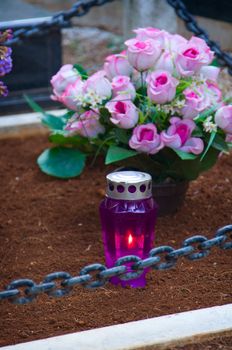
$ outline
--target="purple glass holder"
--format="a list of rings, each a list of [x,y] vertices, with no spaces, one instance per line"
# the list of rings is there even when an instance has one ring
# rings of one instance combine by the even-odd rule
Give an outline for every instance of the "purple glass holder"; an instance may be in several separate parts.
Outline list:
[[[143,259],[148,257],[149,252],[153,246],[154,240],[154,231],[157,214],[157,205],[152,197],[139,200],[123,200],[106,197],[102,202],[100,206],[100,213],[105,254],[107,267],[109,268],[114,266],[116,261],[121,257],[128,255],[135,255]],[[118,277],[111,278],[111,283],[116,284],[121,284],[121,286],[142,287],[146,286],[146,280],[145,276],[149,269],[146,269],[141,276],[134,279],[126,281],[122,280]],[[132,272],[131,263],[127,263],[128,272]]]

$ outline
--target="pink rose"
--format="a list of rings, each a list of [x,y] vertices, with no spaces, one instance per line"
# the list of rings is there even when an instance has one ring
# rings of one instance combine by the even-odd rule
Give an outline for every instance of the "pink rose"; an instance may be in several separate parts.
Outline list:
[[[111,118],[110,119],[112,123],[116,125],[120,128],[126,129],[130,129],[134,127],[138,121],[138,112],[135,105],[130,101],[124,101],[122,100],[126,97],[122,96],[118,95],[116,99],[113,100],[108,102],[105,107],[108,109],[111,114]]]
[[[216,82],[218,78],[218,76],[220,72],[220,68],[213,66],[202,66],[200,70],[200,74],[202,74],[204,78],[207,78],[205,79],[210,80]]]
[[[65,128],[65,130],[71,131],[73,134],[77,134],[83,136],[83,137],[94,138],[101,134],[105,132],[105,127],[100,124],[99,119],[99,115],[98,113],[91,110],[85,112],[79,116],[76,112],[72,118],[71,121],[69,121]]]
[[[148,75],[147,80],[146,80],[148,84],[147,88],[147,92],[148,96],[152,101],[156,103],[161,104],[171,101],[175,96],[176,92],[176,86],[178,85],[179,81],[173,77],[172,78],[171,74],[167,71],[158,70]]]
[[[228,106],[224,106],[218,109],[215,115],[215,121],[216,123],[225,133],[232,134],[232,105],[226,105]]]
[[[121,94],[123,97],[124,95],[124,99],[129,98],[133,100],[136,96],[136,92],[134,86],[131,82],[129,77],[121,75],[114,77],[112,81],[113,97],[114,97]]]
[[[73,83],[68,84],[65,90],[59,98],[59,101],[63,103],[66,107],[72,110],[77,111],[78,109],[78,96],[81,96],[82,94],[83,86],[84,84],[80,77]]]
[[[175,60],[176,68],[178,73],[182,76],[190,76],[199,71],[202,66],[210,64],[212,60],[214,55],[203,39],[199,38],[193,36],[185,45],[180,45],[177,56]]]
[[[216,82],[212,81],[206,81],[206,92],[209,96],[212,105],[213,105],[217,104],[222,101],[222,92]]]
[[[121,54],[113,55],[108,56],[105,60],[104,67],[104,71],[105,71],[108,78],[111,79],[116,76],[121,75],[126,76],[130,76],[132,73],[133,69],[131,65],[129,63],[127,58],[126,53],[122,52]]]
[[[125,42],[125,43],[128,48],[127,53],[128,59],[130,63],[136,70],[141,71],[145,71],[154,66],[155,63],[161,53],[161,49],[160,45],[153,40],[151,39],[147,39],[143,41],[136,39],[130,39]]]
[[[137,34],[136,39],[138,39],[140,41],[144,41],[148,39],[152,39],[157,42],[163,47],[165,40],[166,36],[170,34],[166,32],[166,31],[151,27],[148,27],[144,28],[139,28],[132,31]]]
[[[174,149],[180,150],[184,152],[191,153],[198,155],[198,154],[202,153],[203,149],[204,149],[204,145],[203,141],[199,138],[191,137],[191,135],[196,126],[192,120],[182,120],[177,117],[171,117],[170,122],[171,126],[165,131],[161,131],[161,139],[165,146]]]
[[[107,99],[111,97],[112,90],[111,89],[111,84],[107,78],[105,77],[106,73],[103,71],[98,71],[87,79],[84,84],[83,88],[83,92],[86,93],[93,93],[103,99]]]
[[[137,150],[137,151],[146,153],[150,154],[154,154],[160,151],[164,146],[164,145],[159,134],[157,133],[157,129],[155,125],[151,123],[147,123],[149,124],[138,125],[138,126],[134,128],[132,137],[129,141],[129,146],[133,149]]]
[[[173,73],[174,69],[174,61],[171,53],[167,51],[164,51],[159,58],[155,65],[155,69],[158,70],[163,70],[167,71],[171,74]]]
[[[167,41],[166,39],[166,45],[165,49],[169,51],[169,52],[173,54],[173,53],[177,53],[179,51],[180,47],[186,46],[188,42],[187,39],[182,36],[178,34],[169,34],[168,39]]]
[[[173,35],[169,33],[165,32],[165,34],[163,37],[163,46],[164,50],[155,65],[155,69],[164,70],[168,71],[172,74],[175,70],[175,59],[177,55],[178,48],[181,46],[185,45],[188,41],[183,37],[179,35]]]
[[[195,89],[187,88],[187,89],[183,91],[183,93],[185,97],[185,105],[181,110],[182,115],[183,113],[183,118],[193,119],[195,117],[200,113],[210,106],[210,98],[209,96],[202,87]]]
[[[80,78],[79,74],[78,73],[73,67],[73,65],[69,64],[65,64],[67,65],[62,66],[60,70],[52,77],[51,81],[50,81],[53,88],[53,95],[50,97],[54,100],[59,100],[60,97],[67,87],[68,84],[73,83],[78,79]]]
[[[226,142],[231,143],[232,143],[232,134],[227,134],[226,137]]]

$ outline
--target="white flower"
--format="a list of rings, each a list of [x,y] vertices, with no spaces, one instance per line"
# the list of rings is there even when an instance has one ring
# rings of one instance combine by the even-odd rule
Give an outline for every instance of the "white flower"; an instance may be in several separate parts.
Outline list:
[[[91,89],[87,89],[89,90],[83,95],[78,95],[76,98],[76,100],[79,102],[77,103],[81,105],[84,107],[90,106],[91,108],[95,108],[99,105],[102,104],[103,98],[95,93],[96,92]]]
[[[185,106],[185,100],[176,100],[174,103],[174,107],[181,109],[182,108]]]
[[[217,130],[217,125],[212,121],[213,117],[212,116],[208,116],[210,117],[207,117],[205,121],[203,123],[204,129],[205,131],[210,133],[218,131]]]

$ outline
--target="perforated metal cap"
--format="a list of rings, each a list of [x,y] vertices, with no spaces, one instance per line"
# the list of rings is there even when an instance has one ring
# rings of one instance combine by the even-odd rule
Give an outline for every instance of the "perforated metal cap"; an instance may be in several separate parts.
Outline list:
[[[150,175],[146,173],[142,172],[134,171],[120,171],[111,173],[106,176],[107,182],[107,186],[106,195],[111,198],[115,199],[130,200],[139,200],[149,198],[152,196],[152,180]]]

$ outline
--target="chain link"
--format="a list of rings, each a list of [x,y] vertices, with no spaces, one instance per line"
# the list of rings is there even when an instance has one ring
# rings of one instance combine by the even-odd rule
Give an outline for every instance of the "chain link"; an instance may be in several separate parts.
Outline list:
[[[113,267],[109,268],[99,263],[88,265],[82,268],[79,275],[73,277],[68,273],[62,271],[48,274],[43,281],[43,283],[37,284],[32,280],[28,279],[19,279],[12,282],[4,289],[6,290],[0,292],[0,300],[8,300],[13,303],[18,304],[25,304],[31,302],[40,294],[45,293],[51,297],[61,297],[70,293],[75,286],[80,285],[86,288],[91,289],[104,286],[113,277],[119,277],[122,281],[136,279],[149,268],[157,270],[165,270],[174,267],[179,259],[184,257],[190,260],[199,260],[209,255],[212,247],[217,247],[223,250],[232,249],[232,224],[220,228],[212,239],[207,239],[207,237],[200,235],[193,236],[184,240],[181,247],[176,249],[170,246],[161,246],[150,250],[148,258],[142,259],[134,255],[125,256],[118,259]],[[23,291],[18,289],[23,287]],[[56,283],[57,279],[61,282]]]
[[[11,46],[17,44],[22,44],[23,40],[28,38],[32,36],[39,36],[43,35],[47,33],[49,29],[54,29],[64,27],[71,26],[71,19],[74,17],[81,17],[88,13],[92,7],[98,7],[103,5],[107,3],[113,2],[115,0],[80,0],[75,3],[72,8],[66,11],[61,11],[57,13],[49,19],[45,21],[31,26],[26,28],[22,28],[14,31],[13,38],[6,42],[4,45]]]
[[[196,20],[188,11],[185,5],[182,0],[167,0],[168,4],[173,7],[178,17],[182,19],[185,22],[186,28],[197,36],[200,37],[205,40],[211,49],[213,51],[214,51],[219,61],[219,63],[223,65],[228,67],[228,71],[231,76],[232,74],[232,57],[231,55],[227,53],[222,51],[219,45],[214,41],[209,38],[208,34],[203,28],[199,26]]]

